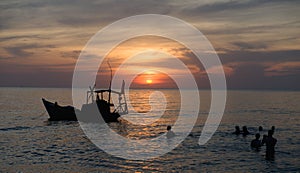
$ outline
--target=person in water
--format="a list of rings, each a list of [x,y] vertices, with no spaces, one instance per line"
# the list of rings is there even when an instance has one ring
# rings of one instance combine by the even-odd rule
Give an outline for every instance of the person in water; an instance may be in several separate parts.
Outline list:
[[[167,134],[166,135],[168,139],[172,138],[176,135],[175,134],[171,129],[171,126],[167,126]]]
[[[259,132],[263,131],[263,127],[261,126],[259,126]]]
[[[260,149],[261,145],[261,140],[258,138],[260,138],[260,134],[258,132],[255,136],[255,139],[251,141],[251,147],[257,150],[258,151]]]
[[[269,160],[274,160],[275,150],[275,146],[277,142],[277,139],[275,138],[273,138],[273,133],[275,133],[271,130],[268,131],[268,137],[267,135],[266,139],[262,142],[266,144],[266,159]]]
[[[232,133],[238,135],[241,134],[241,132],[239,126],[235,126],[235,132]]]
[[[247,126],[243,126],[243,136],[248,136],[246,135],[250,134],[247,128]]]
[[[267,135],[263,135],[262,143],[261,144],[262,146],[266,143]]]
[[[272,126],[271,129],[273,131],[273,135],[275,131],[275,126]]]

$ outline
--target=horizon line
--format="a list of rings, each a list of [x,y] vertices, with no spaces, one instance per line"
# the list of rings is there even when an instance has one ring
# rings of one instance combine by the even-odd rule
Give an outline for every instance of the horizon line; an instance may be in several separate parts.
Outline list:
[[[225,90],[232,91],[242,90],[245,91],[300,91],[300,89],[296,89],[278,88],[228,88]],[[45,89],[49,88],[54,89],[72,89],[72,87],[68,87],[50,86],[0,86],[0,88],[36,88]],[[128,89],[139,90],[178,90],[178,88],[130,88]],[[198,90],[212,90],[209,88],[198,88]],[[193,90],[193,88],[183,88],[183,90]],[[101,87],[97,89],[104,89],[104,87]],[[220,89],[215,89],[218,90],[222,90]],[[84,89],[86,88],[81,88]]]

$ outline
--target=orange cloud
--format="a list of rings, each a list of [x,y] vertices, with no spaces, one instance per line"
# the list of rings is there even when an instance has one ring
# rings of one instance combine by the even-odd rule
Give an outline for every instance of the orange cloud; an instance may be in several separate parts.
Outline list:
[[[269,67],[265,69],[265,75],[268,76],[282,76],[294,74],[298,72],[299,74],[300,70],[300,62],[297,62],[291,61],[289,62],[285,62],[273,64]]]

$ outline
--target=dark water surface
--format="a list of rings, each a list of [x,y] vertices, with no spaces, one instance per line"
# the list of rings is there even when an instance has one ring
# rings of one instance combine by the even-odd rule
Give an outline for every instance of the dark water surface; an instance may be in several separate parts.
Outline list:
[[[179,146],[169,153],[160,157],[146,161],[126,160],[109,155],[95,146],[85,135],[77,122],[49,122],[41,101],[42,97],[58,102],[63,105],[72,103],[71,89],[27,88],[0,88],[0,172],[89,172],[140,171],[145,172],[160,171],[179,172],[184,171],[197,172],[201,171],[218,172],[249,172],[276,171],[299,172],[300,144],[300,92],[258,91],[228,91],[228,97],[226,110],[219,128],[208,143],[202,146],[198,146],[198,140],[209,110],[210,98],[210,91],[200,91],[201,101],[201,108],[198,120],[191,134]],[[258,152],[251,150],[250,143],[257,131],[259,125],[264,126],[264,135],[272,125],[276,126],[274,137],[278,140],[276,147],[275,161],[265,161],[265,146]],[[134,90],[130,92],[130,97],[135,99],[132,104],[135,110],[142,112],[149,111],[148,97],[152,90]],[[167,109],[169,114],[178,113],[178,101],[174,90],[163,90],[168,101],[172,101]],[[150,138],[164,131],[164,127],[173,121],[170,115],[170,122],[164,121],[154,130],[149,129],[142,134],[142,138]],[[232,135],[235,125],[247,125],[252,135],[245,137]],[[124,126],[126,134],[121,134],[127,137],[139,139],[139,130],[132,126]],[[119,124],[110,124],[111,128],[116,128]],[[150,117],[144,121],[152,121]]]

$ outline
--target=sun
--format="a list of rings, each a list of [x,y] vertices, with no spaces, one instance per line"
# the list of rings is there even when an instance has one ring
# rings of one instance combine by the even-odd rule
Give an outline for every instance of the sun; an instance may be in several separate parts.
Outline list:
[[[146,82],[147,84],[151,84],[153,81],[151,79],[147,79]]]

